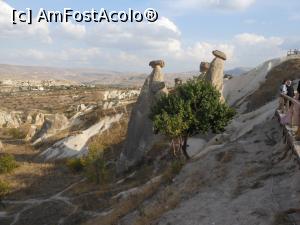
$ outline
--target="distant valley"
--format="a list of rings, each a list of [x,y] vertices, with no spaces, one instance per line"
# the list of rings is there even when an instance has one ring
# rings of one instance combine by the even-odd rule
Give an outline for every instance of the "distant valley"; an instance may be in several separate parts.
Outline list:
[[[90,84],[115,85],[122,86],[139,86],[143,84],[144,80],[148,73],[128,72],[106,71],[106,70],[83,68],[84,69],[74,69],[62,68],[46,67],[26,66],[14,65],[0,64],[0,80],[23,80],[60,80],[72,83],[73,84],[83,84],[81,83]],[[188,72],[170,73],[166,73],[165,76],[166,81],[169,85],[173,84],[175,78],[180,78],[184,80],[200,74],[196,71],[190,71]],[[241,75],[251,69],[248,68],[243,68],[241,67],[226,71],[225,70],[225,74],[229,74],[235,76]]]

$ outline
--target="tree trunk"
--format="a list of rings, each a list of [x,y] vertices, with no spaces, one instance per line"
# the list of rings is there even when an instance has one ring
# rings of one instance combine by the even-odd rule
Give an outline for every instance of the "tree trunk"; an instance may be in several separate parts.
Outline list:
[[[190,159],[190,158],[187,152],[187,144],[188,136],[185,136],[183,141],[182,150],[183,153],[187,160]]]

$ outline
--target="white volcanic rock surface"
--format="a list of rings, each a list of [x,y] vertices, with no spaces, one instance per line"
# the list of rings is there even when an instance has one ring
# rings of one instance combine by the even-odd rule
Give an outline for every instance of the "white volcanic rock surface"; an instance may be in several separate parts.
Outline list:
[[[42,153],[40,155],[45,161],[52,160],[67,158],[81,155],[86,154],[88,149],[87,147],[87,143],[90,138],[110,128],[113,123],[118,122],[122,118],[123,114],[118,114],[112,117],[107,116],[101,119],[101,121],[87,129],[83,131],[79,134],[68,137],[56,143],[51,147],[47,149]]]
[[[248,96],[254,92],[258,87],[259,89],[260,84],[265,81],[267,75],[270,70],[281,63],[289,59],[291,59],[287,57],[282,57],[284,58],[278,58],[270,60],[265,62],[259,66],[253,69],[244,75],[242,76],[234,77],[231,79],[225,82],[224,87],[223,93],[224,97],[229,104],[233,104],[238,101],[241,102]]]

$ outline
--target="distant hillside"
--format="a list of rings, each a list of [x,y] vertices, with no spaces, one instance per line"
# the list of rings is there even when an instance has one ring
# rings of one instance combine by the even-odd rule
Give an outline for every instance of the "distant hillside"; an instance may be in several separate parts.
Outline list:
[[[49,79],[70,81],[78,83],[100,84],[109,85],[122,85],[120,86],[142,85],[147,75],[146,73],[134,73],[111,71],[107,71],[96,69],[91,69],[87,68],[81,69],[71,69],[48,67],[26,66],[12,65],[0,64],[0,80],[12,79],[13,80],[51,80]],[[175,78],[179,77],[183,79],[187,79],[193,77],[194,75],[198,75],[198,72],[185,72],[183,73],[166,73],[166,80],[169,86],[173,84]]]
[[[57,80],[63,80],[78,83],[98,84],[109,85],[132,86],[138,86],[142,85],[147,75],[147,73],[107,71],[105,70],[85,68],[79,69],[58,68],[50,67],[26,66],[0,64],[0,80],[10,79],[15,80],[48,80],[52,79]],[[184,80],[200,75],[198,71],[190,71],[188,72],[183,72],[165,73],[165,79],[168,85],[174,85],[174,78],[180,78]],[[240,75],[245,72],[247,68],[240,67],[232,70],[225,71],[225,74],[230,74],[236,76]]]
[[[270,70],[266,77],[266,79],[255,92],[246,98],[247,103],[248,101],[247,110],[249,111],[253,111],[271,101],[275,99],[279,94],[279,88],[281,84],[283,79],[289,79],[293,81],[300,79],[300,58],[295,58],[286,61],[282,63]],[[298,84],[294,81],[295,91]]]
[[[225,71],[226,74],[229,74],[234,76],[238,76],[243,75],[250,71],[252,68],[248,67],[239,67]]]
[[[86,83],[95,81],[100,80],[104,83],[111,83],[118,82],[118,79],[122,77],[138,75],[136,74],[129,74],[121,73],[113,71],[101,71],[94,69],[71,69],[48,67],[22,66],[16,65],[12,65],[0,64],[0,80],[10,79],[17,80],[48,80],[52,79],[57,80],[64,80],[71,81],[79,83]]]

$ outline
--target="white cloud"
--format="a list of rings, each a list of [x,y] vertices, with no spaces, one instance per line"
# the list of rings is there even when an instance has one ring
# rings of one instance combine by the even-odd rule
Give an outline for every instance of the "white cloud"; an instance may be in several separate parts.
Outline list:
[[[222,10],[244,10],[254,4],[256,0],[172,0],[171,2],[170,0],[170,5],[174,7],[174,6],[180,9],[187,9],[208,8]]]
[[[179,35],[181,34],[180,30],[178,28],[175,24],[174,22],[173,22],[169,19],[165,17],[161,17],[155,24],[158,26],[160,26],[168,29]]]
[[[50,33],[49,28],[47,23],[34,23],[30,25],[28,24],[21,24],[13,25],[12,20],[12,15],[13,9],[10,5],[3,1],[0,1],[0,39],[1,37],[13,39],[22,37],[23,38],[33,38],[45,43],[50,43],[52,40],[50,36]]]
[[[86,29],[84,25],[76,24],[75,24],[71,22],[67,22],[69,23],[61,23],[61,26],[62,30],[64,33],[72,38],[80,39],[84,37],[86,33]]]
[[[138,50],[149,51],[153,51],[162,50],[160,51],[169,50],[174,51],[180,48],[179,38],[181,33],[178,27],[170,19],[163,17],[155,23],[149,23],[121,24],[102,24],[98,26],[94,26],[88,30],[88,34],[86,40],[89,45],[99,47],[117,49],[125,51],[134,51]]]
[[[197,42],[197,43],[190,47],[188,49],[186,53],[190,58],[194,58],[198,62],[203,61],[201,60],[207,61],[211,61],[213,58],[212,51],[217,49],[226,53],[227,57],[230,60],[232,58],[234,51],[235,48],[234,45],[223,43],[215,43],[201,42]]]
[[[222,41],[211,41],[201,40],[187,43],[183,40],[182,34],[178,26],[173,21],[166,17],[162,17],[155,23],[118,23],[114,24],[110,23],[92,24],[88,26],[72,23],[57,25],[51,25],[51,31],[61,31],[53,35],[53,40],[50,36],[50,27],[46,24],[42,23],[38,23],[34,25],[12,25],[9,13],[12,9],[8,4],[0,0],[0,38],[4,39],[0,59],[6,62],[9,60],[14,63],[61,66],[98,67],[118,70],[145,71],[150,60],[157,59],[165,59],[167,67],[174,71],[197,70],[200,61],[210,61],[213,59],[212,50],[218,49],[225,52],[228,58],[226,65],[231,67],[236,66],[254,66],[269,58],[273,58],[285,54],[283,44],[285,40],[280,37],[268,37],[253,33],[243,33],[235,35],[231,39]],[[230,0],[213,0],[207,1],[185,0],[186,5],[190,7],[206,7],[223,8],[235,10],[241,10],[246,8],[253,4],[253,0],[244,1]],[[20,40],[20,36],[26,45],[21,49],[11,49],[5,48],[5,43],[14,38]],[[48,42],[52,40],[55,48],[50,48],[40,49],[35,42],[36,40]],[[176,0],[173,4],[183,3],[183,0]],[[61,40],[67,35],[70,40]],[[27,46],[31,39],[32,44]],[[56,50],[60,47],[59,51]]]
[[[285,41],[282,37],[268,37],[261,35],[251,33],[243,33],[237,35],[233,38],[232,42],[236,49],[231,63],[235,66],[255,66],[269,59],[283,56],[286,54],[286,50],[283,45]]]
[[[239,43],[242,44],[246,44],[253,45],[265,43],[266,44],[276,45],[280,45],[283,43],[283,39],[279,37],[271,37],[267,38],[261,35],[259,35],[251,33],[243,33],[235,36],[235,40]]]
[[[235,36],[235,40],[236,38],[237,42],[242,43],[253,45],[267,41],[265,40],[267,39],[263,36],[254,34],[246,33],[241,33],[243,34],[239,34]]]

